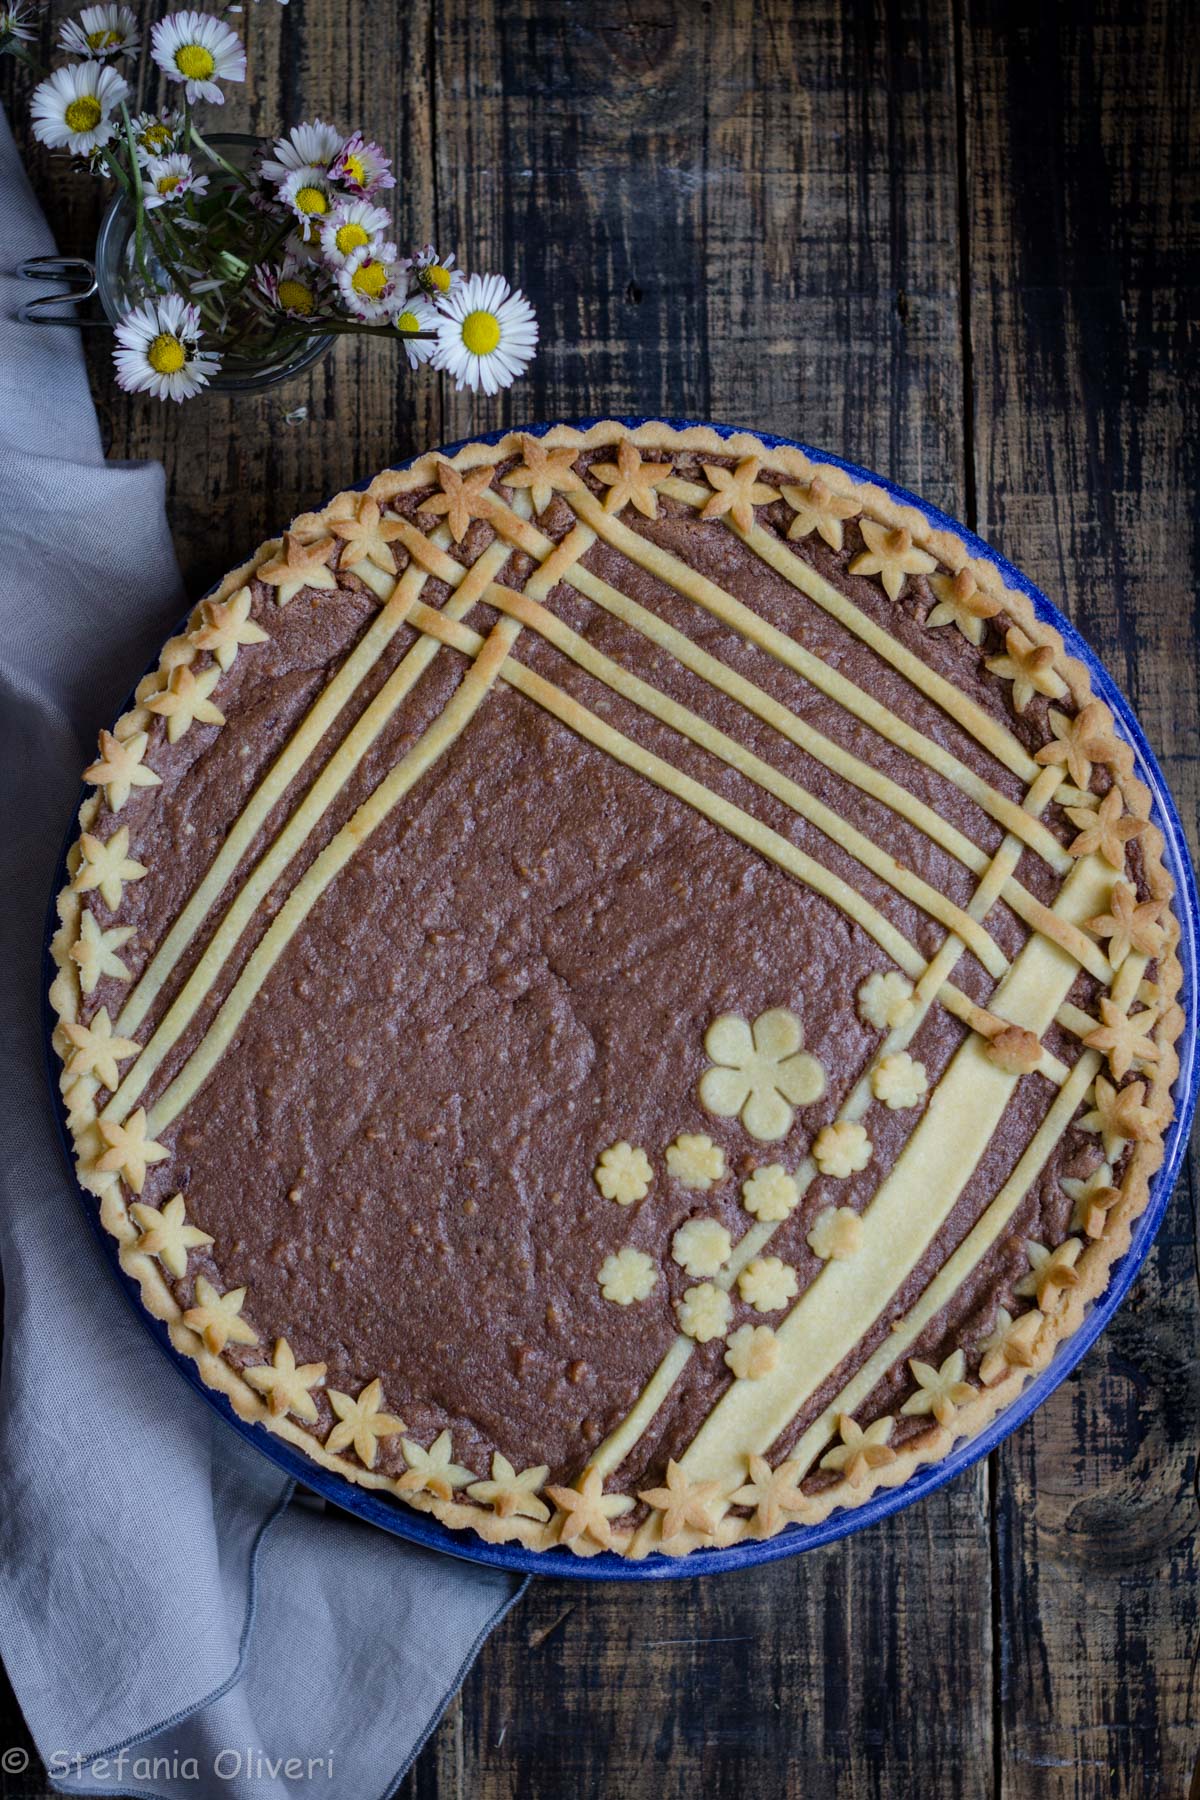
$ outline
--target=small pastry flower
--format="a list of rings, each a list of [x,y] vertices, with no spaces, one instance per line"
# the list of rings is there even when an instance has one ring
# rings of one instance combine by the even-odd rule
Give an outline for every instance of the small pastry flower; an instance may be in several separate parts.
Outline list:
[[[661,1530],[662,1542],[670,1541],[687,1527],[705,1536],[711,1536],[716,1527],[710,1510],[720,1493],[719,1482],[690,1483],[682,1467],[673,1460],[668,1460],[665,1487],[638,1492],[638,1498],[662,1513]]]
[[[1051,707],[1047,716],[1054,739],[1036,752],[1035,761],[1044,766],[1058,765],[1064,767],[1074,785],[1083,792],[1089,788],[1094,763],[1123,765],[1125,759],[1119,754],[1127,746],[1119,746],[1112,733],[1111,716],[1100,701],[1091,700],[1072,718]]]
[[[1017,714],[1023,714],[1036,693],[1061,700],[1068,692],[1067,686],[1054,670],[1054,652],[1049,645],[1035,645],[1018,627],[1008,629],[1005,639],[1006,654],[985,661],[988,671],[1013,684],[1012,701]]]
[[[699,514],[701,519],[714,519],[728,514],[737,528],[747,534],[755,527],[754,506],[769,504],[778,497],[775,490],[758,482],[758,476],[761,465],[759,458],[749,457],[739,462],[733,472],[716,465],[704,465],[704,474],[715,491],[706,501]]]
[[[778,1222],[788,1217],[799,1200],[798,1184],[782,1165],[773,1164],[758,1168],[741,1186],[742,1201],[747,1211],[763,1222]]]
[[[886,1466],[895,1460],[896,1453],[887,1445],[895,1423],[890,1416],[880,1418],[864,1430],[849,1414],[838,1414],[837,1426],[842,1442],[823,1456],[820,1466],[842,1474],[852,1487],[860,1487],[871,1471]]]
[[[327,1390],[327,1396],[338,1421],[330,1432],[325,1442],[325,1449],[333,1455],[352,1446],[360,1462],[368,1469],[375,1467],[379,1440],[395,1435],[407,1429],[402,1419],[383,1410],[383,1390],[381,1380],[376,1378],[364,1386],[356,1399],[334,1389]]]
[[[244,1286],[220,1294],[204,1276],[198,1276],[195,1284],[193,1305],[183,1314],[183,1323],[198,1334],[211,1354],[220,1355],[228,1343],[256,1346],[259,1341],[258,1334],[241,1315],[247,1291]]]
[[[293,172],[300,169],[313,168],[332,177],[335,171],[333,166],[342,151],[344,141],[337,128],[318,119],[300,123],[275,142],[271,156],[263,158],[260,167],[261,177],[277,186],[282,186]]]
[[[1066,807],[1066,815],[1079,829],[1079,834],[1067,848],[1070,856],[1078,858],[1098,852],[1107,863],[1121,875],[1125,873],[1126,845],[1146,832],[1150,821],[1123,815],[1123,803],[1120,788],[1114,783],[1095,810],[1089,807]]]
[[[937,629],[952,623],[967,641],[977,648],[983,643],[985,621],[995,616],[1000,610],[1000,604],[982,591],[971,568],[965,564],[955,575],[934,574],[930,576],[929,584],[937,602],[924,621],[926,629]]]
[[[706,1135],[681,1133],[666,1149],[666,1160],[669,1174],[685,1187],[705,1191],[724,1178],[726,1171],[724,1151]]]
[[[520,290],[513,291],[501,275],[474,275],[437,301],[441,318],[432,366],[453,376],[457,391],[467,388],[493,395],[524,373],[534,355],[539,335],[535,311]]]
[[[846,1179],[853,1173],[865,1169],[870,1159],[873,1147],[865,1130],[860,1124],[850,1121],[839,1121],[821,1128],[814,1143],[812,1154],[823,1175],[836,1179]]]
[[[1121,1190],[1113,1184],[1113,1172],[1109,1162],[1101,1162],[1092,1174],[1084,1179],[1060,1178],[1060,1187],[1074,1203],[1070,1226],[1072,1232],[1082,1229],[1089,1238],[1098,1239],[1104,1234],[1108,1213],[1121,1197]]]
[[[286,532],[283,538],[280,553],[254,571],[257,579],[276,589],[276,603],[282,607],[288,605],[297,593],[306,588],[330,591],[336,589],[336,579],[328,564],[336,546],[334,537],[326,536],[308,544],[303,543],[295,532]]]
[[[598,1468],[588,1467],[574,1488],[550,1486],[544,1491],[564,1515],[560,1533],[562,1543],[569,1545],[586,1536],[601,1549],[611,1548],[612,1542],[612,1520],[632,1510],[635,1501],[629,1496],[604,1493],[603,1478]]]
[[[863,1227],[861,1217],[850,1208],[830,1208],[823,1209],[816,1217],[807,1235],[807,1241],[814,1254],[823,1260],[847,1260],[857,1253],[861,1245]]]
[[[105,841],[88,832],[82,833],[80,840],[81,862],[72,882],[73,889],[80,892],[98,890],[106,906],[113,911],[120,907],[124,884],[144,879],[148,868],[128,856],[130,834],[127,826],[122,826]]]
[[[602,1151],[593,1172],[594,1181],[604,1197],[624,1207],[644,1199],[653,1181],[653,1170],[645,1151],[622,1139]]]
[[[795,513],[786,534],[791,542],[809,536],[814,530],[835,553],[842,551],[844,539],[843,521],[860,515],[861,506],[853,497],[834,492],[820,475],[814,475],[807,485],[782,487],[782,496]]]
[[[798,1483],[802,1479],[800,1462],[792,1460],[784,1461],[773,1473],[763,1457],[752,1454],[747,1458],[749,1481],[730,1496],[733,1504],[755,1508],[753,1523],[760,1538],[774,1535],[784,1523],[786,1515],[800,1515],[809,1510],[812,1504],[802,1493]]]
[[[772,1329],[764,1325],[754,1326],[747,1324],[729,1336],[724,1361],[738,1380],[760,1380],[770,1374],[778,1364],[780,1352],[779,1340]]]
[[[590,473],[609,488],[603,502],[605,511],[611,514],[618,513],[626,504],[632,504],[645,518],[654,519],[658,517],[657,484],[672,474],[672,466],[670,462],[654,463],[644,462],[637,447],[626,437],[619,446],[616,464],[607,462],[592,465]]]
[[[141,1254],[157,1257],[170,1274],[179,1279],[186,1277],[188,1250],[211,1245],[214,1238],[186,1222],[186,1203],[182,1193],[177,1193],[165,1202],[161,1210],[141,1202],[132,1202],[128,1212],[141,1233],[133,1248]]]
[[[981,1346],[983,1353],[980,1364],[979,1377],[984,1386],[991,1386],[1015,1367],[1029,1368],[1034,1364],[1038,1336],[1045,1321],[1044,1313],[1036,1309],[1023,1313],[1016,1321],[1006,1308],[999,1307],[995,1328]]]
[[[701,1344],[725,1335],[732,1315],[732,1303],[728,1294],[708,1281],[688,1290],[675,1304],[680,1331]]]
[[[907,575],[928,574],[937,568],[936,559],[913,544],[911,532],[903,526],[891,527],[864,517],[859,527],[866,547],[849,565],[849,574],[869,576],[878,575],[886,593],[894,601],[899,599]]]
[[[142,761],[149,743],[146,732],[137,733],[126,740],[120,740],[107,730],[99,732],[99,759],[83,771],[83,780],[104,788],[106,801],[111,811],[118,812],[127,801],[133,788],[161,785],[161,778]]]
[[[672,1240],[672,1258],[692,1278],[715,1276],[729,1259],[732,1249],[732,1241],[728,1230],[717,1218],[699,1217],[688,1220],[676,1231]]]
[[[402,1448],[408,1467],[396,1484],[399,1491],[407,1493],[427,1492],[443,1501],[452,1500],[454,1488],[462,1487],[478,1479],[473,1472],[452,1460],[452,1442],[450,1430],[443,1430],[427,1450],[407,1438],[402,1439]]]
[[[932,1415],[940,1426],[949,1427],[959,1408],[975,1398],[976,1390],[965,1378],[966,1359],[963,1350],[957,1349],[941,1363],[940,1369],[920,1360],[909,1360],[909,1369],[918,1385],[917,1392],[904,1402],[900,1410],[906,1416]]]
[[[1149,1010],[1136,1014],[1127,1014],[1106,995],[1099,998],[1101,1023],[1081,1040],[1085,1046],[1107,1055],[1114,1081],[1121,1081],[1135,1063],[1142,1069],[1158,1064],[1160,1051],[1151,1034],[1157,1021],[1155,1012]]]
[[[1042,1046],[1036,1034],[1022,1027],[1008,1025],[999,1030],[987,1043],[984,1052],[988,1060],[1007,1073],[1017,1075],[1030,1073],[1039,1067],[1042,1057]]]
[[[153,27],[151,35],[152,56],[169,80],[184,83],[186,100],[194,104],[201,99],[217,106],[225,102],[220,81],[244,81],[246,72],[246,53],[241,41],[233,30],[218,18],[191,9],[167,15]]]
[[[904,1051],[883,1057],[871,1073],[871,1084],[874,1097],[892,1111],[916,1107],[929,1089],[925,1066]]]
[[[128,84],[113,68],[102,62],[90,61],[57,69],[34,89],[30,103],[33,132],[38,141],[53,149],[66,149],[84,158],[109,142],[117,128],[111,114],[128,97]]]
[[[1083,1249],[1082,1241],[1072,1236],[1052,1250],[1037,1242],[1027,1242],[1025,1247],[1031,1271],[1013,1290],[1021,1298],[1035,1298],[1042,1313],[1049,1313],[1059,1301],[1062,1290],[1077,1285],[1079,1276],[1075,1266]]]
[[[414,370],[431,359],[435,349],[435,337],[411,335],[417,333],[430,334],[436,332],[440,318],[435,308],[426,300],[410,295],[404,302],[401,310],[395,313],[392,323],[397,333],[402,335],[403,347],[410,369]]]
[[[118,1063],[136,1055],[141,1047],[134,1041],[114,1034],[107,1008],[101,1007],[89,1023],[67,1020],[63,1021],[63,1031],[72,1047],[72,1053],[65,1065],[66,1076],[73,1078],[94,1075],[103,1087],[115,1092],[120,1082]]]
[[[147,711],[166,718],[168,742],[174,744],[197,723],[224,726],[225,716],[210,698],[222,672],[218,666],[205,670],[197,676],[188,665],[181,665],[172,672],[165,690],[146,702]]]
[[[1123,881],[1117,881],[1112,888],[1108,913],[1097,915],[1084,923],[1098,936],[1109,940],[1108,957],[1114,971],[1119,970],[1133,949],[1152,958],[1160,954],[1165,942],[1165,932],[1157,922],[1163,902],[1151,900],[1138,903],[1134,887]]]
[[[491,1479],[472,1483],[466,1490],[469,1497],[491,1507],[499,1518],[524,1517],[543,1523],[550,1519],[550,1509],[538,1496],[549,1474],[549,1465],[538,1465],[519,1472],[499,1451],[493,1453]]]
[[[794,1122],[794,1107],[817,1101],[825,1090],[825,1072],[819,1060],[803,1050],[803,1027],[796,1015],[784,1008],[774,1008],[758,1016],[752,1028],[738,1015],[722,1014],[708,1027],[704,1048],[714,1065],[701,1076],[698,1092],[701,1106],[718,1117],[740,1116],[744,1128],[759,1141],[777,1141],[785,1136]]]
[[[863,1021],[881,1031],[893,1030],[906,1023],[914,1010],[914,989],[912,984],[901,972],[894,971],[876,971],[860,985],[857,994],[858,1012]]]
[[[737,1283],[741,1299],[759,1312],[774,1312],[786,1306],[795,1296],[798,1290],[798,1281],[795,1270],[775,1256],[762,1256],[754,1259],[738,1274]]]
[[[493,473],[490,467],[482,467],[464,476],[447,461],[439,460],[436,466],[442,492],[422,501],[420,511],[436,514],[445,514],[451,535],[457,543],[461,541],[473,519],[490,517],[496,497],[488,495]]]
[[[1095,1107],[1077,1120],[1081,1130],[1101,1134],[1105,1158],[1115,1164],[1126,1142],[1150,1142],[1157,1134],[1156,1116],[1145,1106],[1146,1086],[1145,1081],[1135,1081],[1120,1089],[1098,1074],[1094,1091]]]
[[[115,328],[114,364],[119,385],[127,392],[147,392],[160,399],[170,399],[179,403],[198,394],[220,368],[220,357],[200,349],[200,310],[172,293],[145,301],[125,315]]]
[[[548,450],[540,439],[527,435],[522,438],[523,463],[509,470],[503,477],[504,486],[529,489],[534,512],[539,514],[547,508],[555,492],[568,493],[584,490],[584,481],[572,465],[577,451],[569,445]]]
[[[130,980],[130,970],[116,953],[135,935],[134,927],[116,927],[104,931],[90,911],[83,911],[80,921],[80,936],[68,953],[79,970],[79,980],[82,993],[90,997],[101,979],[106,976],[125,981]]]
[[[620,1306],[626,1306],[647,1298],[657,1283],[658,1271],[650,1256],[632,1246],[626,1245],[603,1260],[596,1275],[604,1298]]]
[[[117,55],[133,55],[140,45],[136,16],[129,6],[121,4],[99,4],[83,7],[77,19],[65,20],[59,27],[58,47],[67,53],[100,60]]]
[[[203,622],[191,634],[192,642],[200,649],[207,650],[224,673],[232,666],[240,648],[268,641],[268,633],[250,618],[252,590],[244,584],[225,602],[205,601]]]

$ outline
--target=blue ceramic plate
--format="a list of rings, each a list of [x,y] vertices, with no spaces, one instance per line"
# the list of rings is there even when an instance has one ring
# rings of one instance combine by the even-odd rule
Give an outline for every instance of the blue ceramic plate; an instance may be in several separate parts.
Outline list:
[[[191,1361],[173,1348],[165,1325],[144,1310],[137,1285],[120,1269],[116,1243],[101,1227],[94,1199],[74,1182],[74,1164],[58,1087],[57,1060],[50,1043],[54,1020],[47,1000],[44,1005],[47,1070],[71,1180],[109,1263],[145,1327],[199,1395],[266,1456],[327,1501],[400,1537],[464,1560],[528,1573],[591,1580],[646,1581],[736,1570],[789,1557],[863,1529],[921,1499],[988,1454],[1046,1400],[1105,1329],[1137,1275],[1159,1228],[1185,1153],[1200,1077],[1197,1055],[1198,898],[1185,835],[1165,781],[1130,706],[1090,647],[1049,600],[1017,569],[951,517],[875,473],[790,439],[754,432],[767,447],[787,446],[882,488],[896,501],[919,509],[935,527],[959,534],[974,556],[990,560],[1009,586],[1029,596],[1039,616],[1060,631],[1068,652],[1087,665],[1095,693],[1106,702],[1134,751],[1137,773],[1152,795],[1152,817],[1165,837],[1164,862],[1175,883],[1183,982],[1179,997],[1187,1021],[1178,1048],[1180,1070],[1174,1092],[1176,1113],[1166,1138],[1163,1165],[1152,1182],[1149,1203],[1136,1222],[1128,1253],[1114,1265],[1109,1285],[1078,1331],[1059,1346],[1049,1366],[981,1433],[898,1488],[882,1491],[854,1509],[837,1512],[815,1526],[792,1525],[769,1541],[747,1541],[724,1550],[696,1550],[684,1559],[658,1556],[634,1563],[607,1552],[585,1560],[564,1549],[533,1552],[517,1544],[493,1546],[468,1531],[455,1531],[389,1497],[361,1488],[321,1467],[261,1427],[238,1419],[225,1397],[204,1385]],[[54,975],[48,943],[57,923],[52,896],[47,925],[45,994]],[[55,897],[66,881],[65,856],[77,830],[73,820],[52,889]],[[710,428],[727,437],[744,428],[710,424]],[[627,417],[619,421],[633,428],[650,420]],[[678,428],[710,422],[667,420]],[[469,441],[497,442],[503,431]],[[534,426],[531,434],[542,435],[550,426]],[[577,422],[582,429],[598,421],[587,418]],[[447,455],[463,446],[446,446]]]

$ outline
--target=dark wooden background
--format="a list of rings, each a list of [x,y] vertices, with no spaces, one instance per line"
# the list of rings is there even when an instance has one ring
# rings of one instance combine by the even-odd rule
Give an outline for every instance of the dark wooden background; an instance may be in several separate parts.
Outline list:
[[[512,272],[539,305],[544,345],[528,381],[491,403],[410,375],[388,348],[349,339],[312,375],[260,398],[206,398],[180,409],[117,394],[97,343],[94,387],[114,456],[163,459],[178,550],[194,594],[292,514],[395,458],[493,425],[618,411],[703,416],[800,436],[896,477],[980,529],[1069,611],[1126,688],[1194,827],[1200,762],[1197,583],[1200,572],[1200,9],[1190,0],[894,0],[874,6],[825,0],[298,0],[246,10],[251,79],[224,110],[228,125],[267,133],[305,115],[364,125],[399,157],[401,238],[434,238],[469,264]],[[1196,1538],[1200,1320],[1194,1176],[1182,1182],[1146,1268],[1113,1328],[1046,1407],[993,1457],[921,1506],[829,1549],[755,1573],[629,1589],[542,1580],[496,1633],[401,1791],[410,1800],[559,1800],[560,1796],[782,1800],[1200,1796]],[[87,252],[97,221],[97,188],[35,147],[29,166],[64,248]],[[26,1742],[11,1700],[0,1741]],[[8,80],[9,115],[21,125],[23,83]]]

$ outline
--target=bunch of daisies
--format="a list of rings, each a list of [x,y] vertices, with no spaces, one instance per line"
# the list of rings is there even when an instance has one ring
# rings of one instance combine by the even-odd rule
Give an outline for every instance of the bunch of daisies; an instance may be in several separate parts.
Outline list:
[[[222,15],[190,9],[166,15],[150,31],[149,53],[167,83],[171,105],[133,115],[123,66],[141,50],[136,16],[127,4],[88,5],[59,28],[58,47],[73,58],[40,81],[30,103],[35,135],[48,146],[70,152],[118,185],[133,220],[125,282],[130,307],[116,328],[115,370],[121,387],[182,402],[208,385],[226,358],[247,368],[267,358],[280,361],[315,337],[355,333],[386,336],[402,348],[413,370],[425,363],[452,376],[457,386],[493,394],[526,371],[538,339],[536,316],[527,299],[500,275],[469,275],[430,243],[401,256],[383,197],[397,184],[386,155],[359,130],[348,135],[320,119],[295,125],[250,167],[237,167],[203,137],[194,115],[197,106],[224,104],[224,84],[246,79],[246,48]],[[0,49],[34,62],[28,47],[35,35],[27,5],[0,6]]]

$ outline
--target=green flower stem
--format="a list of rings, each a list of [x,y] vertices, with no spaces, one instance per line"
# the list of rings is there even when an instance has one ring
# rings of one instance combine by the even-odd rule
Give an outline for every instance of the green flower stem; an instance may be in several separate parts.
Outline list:
[[[135,251],[138,267],[144,281],[150,283],[145,254],[145,210],[141,169],[134,137],[131,116],[126,103],[122,101],[120,110],[128,152],[135,214]]]
[[[207,156],[212,163],[221,168],[249,192],[255,192],[255,185],[252,180],[211,146],[199,131],[191,117],[190,110],[190,102],[186,108],[186,118],[185,131],[191,142]]]

